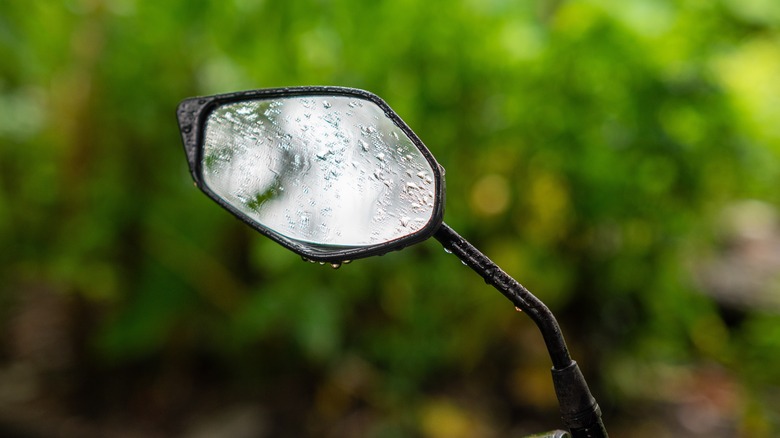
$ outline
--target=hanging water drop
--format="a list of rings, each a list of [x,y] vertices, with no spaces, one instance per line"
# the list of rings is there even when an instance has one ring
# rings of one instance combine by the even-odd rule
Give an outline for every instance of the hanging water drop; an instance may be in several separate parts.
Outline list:
[[[341,267],[341,263],[339,262],[335,262],[330,264],[330,266],[334,269],[339,269]]]

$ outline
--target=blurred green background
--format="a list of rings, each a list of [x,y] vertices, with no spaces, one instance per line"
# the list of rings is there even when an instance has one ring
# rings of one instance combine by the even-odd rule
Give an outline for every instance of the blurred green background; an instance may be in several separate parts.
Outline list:
[[[175,119],[175,107],[184,97],[256,88],[301,85],[337,85],[364,88],[382,96],[420,136],[447,171],[447,222],[547,303],[558,316],[571,349],[590,381],[613,437],[767,437],[780,435],[780,81],[780,2],[773,0],[390,1],[322,0],[291,1],[213,0],[10,0],[0,6],[0,436],[103,437],[513,437],[559,427],[546,352],[533,324],[434,241],[334,270],[305,263],[231,217],[192,186]]]

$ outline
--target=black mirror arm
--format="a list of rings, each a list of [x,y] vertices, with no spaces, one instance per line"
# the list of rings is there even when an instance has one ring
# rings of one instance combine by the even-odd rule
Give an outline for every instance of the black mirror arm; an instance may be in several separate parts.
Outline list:
[[[545,304],[446,224],[444,222],[433,236],[448,250],[455,255],[468,266],[484,278],[485,282],[493,286],[514,304],[519,309],[528,314],[540,330],[552,361],[552,376],[564,423],[570,428],[573,437],[607,437],[601,418],[600,408],[592,395],[576,362],[571,359],[564,338],[557,321]]]

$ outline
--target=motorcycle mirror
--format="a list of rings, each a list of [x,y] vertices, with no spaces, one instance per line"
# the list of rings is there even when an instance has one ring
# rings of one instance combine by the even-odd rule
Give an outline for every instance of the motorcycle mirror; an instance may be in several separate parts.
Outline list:
[[[197,186],[212,199],[253,228],[307,259],[335,263],[397,250],[430,237],[442,224],[444,188],[441,168],[421,141],[391,108],[376,95],[362,90],[336,87],[297,87],[259,90],[186,99],[178,107],[178,120],[192,176]]]
[[[381,254],[433,237],[509,299],[516,308],[528,314],[540,329],[552,361],[553,382],[564,422],[575,436],[607,437],[599,408],[576,362],[572,360],[555,317],[541,301],[442,221],[444,198],[443,170],[420,140],[392,109],[376,95],[362,90],[334,87],[296,87],[259,90],[186,99],[179,105],[177,115],[191,174],[197,186],[212,199],[250,226],[307,259],[339,265],[347,260]],[[549,436],[564,436],[563,432],[556,431]]]

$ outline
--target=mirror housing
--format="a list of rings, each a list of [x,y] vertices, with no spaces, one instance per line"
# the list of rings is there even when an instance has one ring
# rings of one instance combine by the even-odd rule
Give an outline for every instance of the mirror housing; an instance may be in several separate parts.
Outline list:
[[[185,99],[178,107],[177,116],[191,175],[196,184],[206,195],[259,232],[309,260],[338,263],[397,250],[429,238],[442,224],[444,200],[443,170],[419,138],[381,98],[367,91],[337,87],[293,87],[249,91]]]

